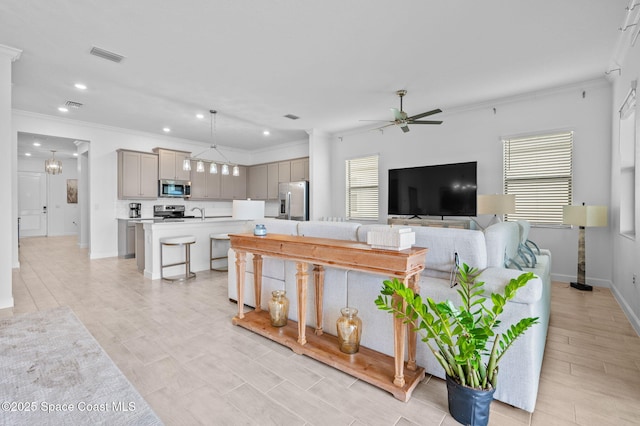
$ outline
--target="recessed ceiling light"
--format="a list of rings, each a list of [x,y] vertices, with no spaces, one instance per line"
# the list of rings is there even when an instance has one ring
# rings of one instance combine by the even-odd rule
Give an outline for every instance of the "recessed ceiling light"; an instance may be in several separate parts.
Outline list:
[[[264,130],[263,133],[263,135],[267,136],[271,134],[270,133],[269,130]]]
[[[33,146],[37,146],[35,147],[40,146],[42,145],[38,142],[33,142]]]
[[[25,152],[25,156],[31,156],[31,153],[27,152],[26,154]]]
[[[68,112],[68,109],[64,107],[60,107],[57,109],[61,112]]]
[[[168,133],[169,131],[170,133],[171,129],[167,127],[165,127],[164,126],[163,131]]]
[[[196,114],[196,118],[201,119],[205,118],[204,117],[204,115],[199,113],[200,114]]]
[[[87,88],[88,87],[84,84],[80,83],[77,83],[73,86],[76,88],[80,90],[86,90]]]
[[[73,156],[77,157],[79,155],[77,154],[79,153],[75,152],[74,151]]]

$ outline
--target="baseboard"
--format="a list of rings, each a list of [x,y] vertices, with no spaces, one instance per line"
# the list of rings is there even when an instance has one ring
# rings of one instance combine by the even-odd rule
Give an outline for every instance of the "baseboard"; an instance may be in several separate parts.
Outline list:
[[[609,280],[594,278],[586,277],[586,283],[595,287],[611,288],[613,283]],[[571,276],[560,274],[551,274],[551,280],[554,281],[563,282],[568,284],[576,281],[576,276]]]
[[[14,301],[13,297],[8,297],[10,298],[0,299],[0,309],[13,308],[14,306]]]
[[[611,286],[612,293],[617,301],[621,307],[627,318],[638,335],[640,337],[640,319],[634,312],[619,292],[615,286]]]

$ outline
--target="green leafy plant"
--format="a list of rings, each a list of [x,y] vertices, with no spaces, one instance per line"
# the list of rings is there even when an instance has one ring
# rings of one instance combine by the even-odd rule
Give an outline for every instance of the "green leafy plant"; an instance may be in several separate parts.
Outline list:
[[[457,309],[450,300],[436,302],[430,298],[424,300],[396,278],[384,281],[381,291],[375,302],[379,310],[390,312],[408,324],[414,324],[422,339],[428,346],[447,374],[463,385],[477,389],[488,390],[497,386],[498,365],[503,355],[525,331],[538,322],[538,318],[524,318],[507,328],[504,333],[496,334],[494,329],[500,324],[499,317],[508,301],[515,297],[517,290],[525,286],[535,275],[531,272],[524,273],[510,281],[502,293],[493,293],[489,296],[494,305],[490,308],[486,306],[487,298],[483,287],[485,282],[475,281],[478,274],[477,269],[464,264],[458,270],[459,289],[462,305]]]

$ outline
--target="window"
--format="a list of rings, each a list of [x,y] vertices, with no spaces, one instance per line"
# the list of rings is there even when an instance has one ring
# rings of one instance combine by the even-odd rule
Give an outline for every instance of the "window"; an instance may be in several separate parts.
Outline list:
[[[378,155],[370,156],[346,160],[346,215],[347,219],[360,219],[377,220],[379,208],[378,197]]]
[[[562,225],[563,205],[572,205],[572,154],[573,132],[562,132],[513,138],[503,140],[503,152],[504,194],[516,194],[516,214],[507,214],[507,220],[527,220],[535,224]]]

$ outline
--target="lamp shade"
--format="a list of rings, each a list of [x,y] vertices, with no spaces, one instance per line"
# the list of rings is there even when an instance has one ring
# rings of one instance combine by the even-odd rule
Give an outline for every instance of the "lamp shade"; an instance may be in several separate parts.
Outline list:
[[[492,194],[488,195],[477,195],[477,215],[488,214],[512,214],[516,212],[515,199],[515,195],[511,194]]]
[[[232,213],[233,219],[242,220],[255,220],[264,219],[265,207],[265,201],[239,200],[233,200]]]
[[[602,227],[607,226],[607,206],[596,206],[574,205],[572,206],[563,206],[563,223],[565,224],[586,227]]]

